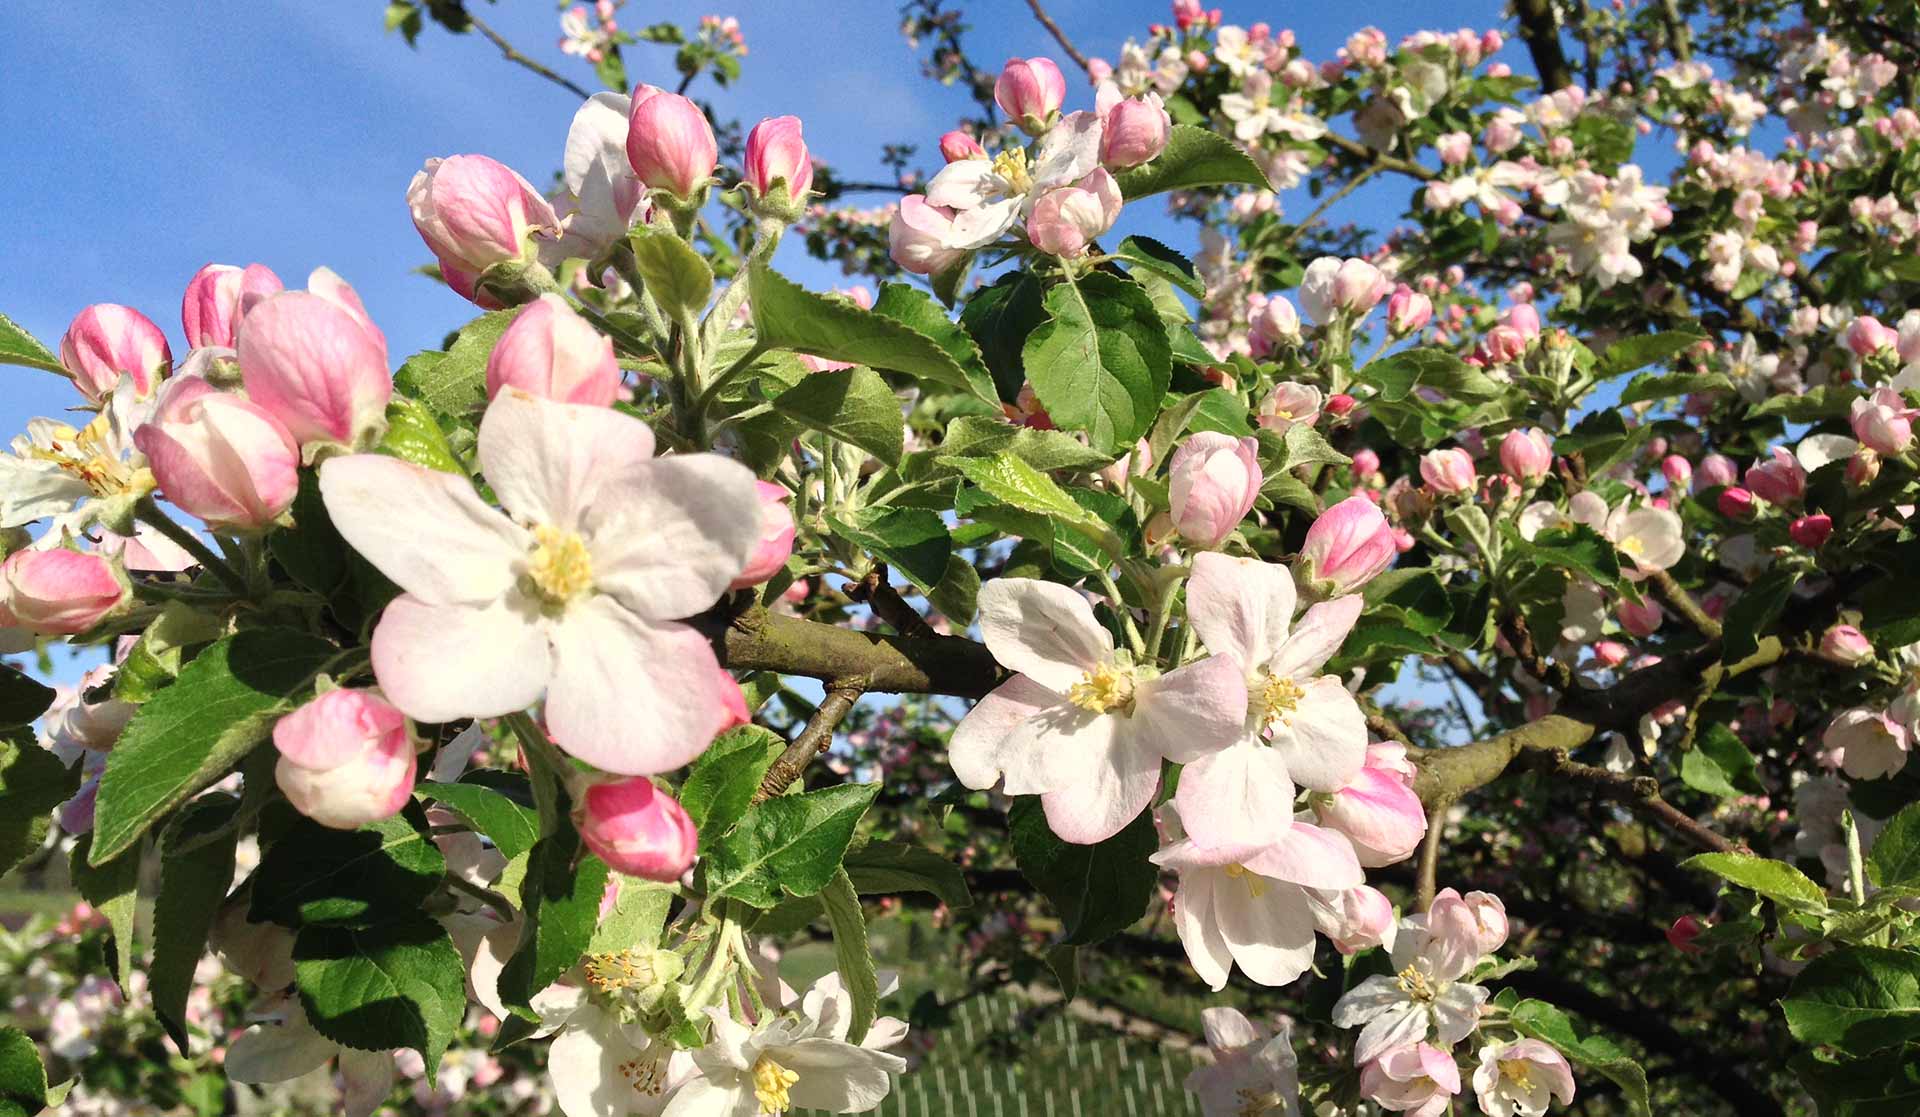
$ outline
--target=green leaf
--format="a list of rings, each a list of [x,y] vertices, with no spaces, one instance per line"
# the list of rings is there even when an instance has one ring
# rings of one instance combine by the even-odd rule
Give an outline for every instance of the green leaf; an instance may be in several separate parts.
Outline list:
[[[650,948],[657,944],[674,896],[673,887],[617,874],[609,874],[617,881],[618,891],[613,909],[596,927],[586,950],[587,955],[613,954],[637,947]]]
[[[828,515],[828,522],[837,534],[886,562],[924,592],[930,592],[945,576],[952,549],[951,537],[939,514],[925,508],[865,508],[846,517]]]
[[[1536,1000],[1521,1000],[1511,1011],[1508,1022],[1523,1035],[1546,1042],[1575,1064],[1600,1073],[1619,1086],[1628,1106],[1628,1112],[1636,1117],[1651,1117],[1647,1079],[1644,1069],[1617,1044],[1604,1036],[1590,1035],[1583,1039],[1578,1036],[1567,1016],[1555,1006]]]
[[[1197,300],[1205,297],[1205,288],[1190,260],[1160,241],[1141,236],[1131,236],[1122,241],[1115,254],[1135,268],[1151,272]]]
[[[1065,999],[1070,1002],[1076,998],[1080,981],[1079,966],[1081,947],[1060,943],[1050,947],[1044,956],[1046,964],[1053,973]]]
[[[1654,429],[1650,424],[1629,428],[1618,409],[1595,410],[1581,420],[1572,430],[1555,438],[1555,452],[1562,455],[1580,454],[1590,475],[1597,475],[1626,456],[1653,435]]]
[[[1920,952],[1857,945],[1815,957],[1795,979],[1787,996],[1780,1002],[1792,1035],[1805,1044],[1832,1046],[1856,1057],[1920,1039]]]
[[[394,387],[400,394],[420,400],[442,414],[461,418],[484,407],[486,402],[485,367],[495,344],[517,314],[516,309],[490,311],[471,321],[459,331],[447,351],[427,351],[410,356],[395,374]]]
[[[499,975],[499,989],[503,1004],[516,1014],[537,1021],[530,1000],[579,961],[593,938],[609,872],[607,865],[592,854],[581,856],[583,841],[571,825],[564,824],[538,840],[530,852],[527,870],[520,887],[520,906],[524,916],[519,944]]]
[[[1715,723],[1702,729],[1693,748],[1684,754],[1681,764],[1681,778],[1689,787],[1720,798],[1729,798],[1742,794],[1758,794],[1764,791],[1758,779],[1754,757],[1736,735],[1724,725]]]
[[[496,787],[464,781],[451,783],[432,781],[422,782],[415,790],[416,797],[430,799],[461,817],[471,828],[490,839],[505,859],[510,860],[532,849],[539,833],[538,812],[515,800]]]
[[[37,1047],[30,1036],[18,1027],[0,1025],[0,1117],[30,1117],[41,1112],[49,1103],[46,1074]]]
[[[759,344],[909,375],[936,384],[977,395],[988,403],[998,403],[935,340],[889,317],[859,308],[850,302],[810,292],[779,275],[764,263],[756,263],[749,274],[752,313]]]
[[[1008,819],[1014,856],[1021,871],[1049,900],[1062,919],[1065,945],[1092,945],[1118,934],[1144,916],[1158,878],[1158,869],[1147,860],[1159,847],[1150,812],[1146,811],[1113,837],[1091,846],[1062,842],[1049,828],[1038,796],[1015,797]]]
[[[1784,862],[1741,853],[1708,853],[1696,855],[1683,863],[1683,867],[1711,872],[1734,884],[1791,907],[1824,911],[1828,903],[1825,891],[1797,868]]]
[[[1797,393],[1786,393],[1773,396],[1749,409],[1750,416],[1776,416],[1790,423],[1813,423],[1828,419],[1844,418],[1849,414],[1852,402],[1865,396],[1865,392],[1858,388],[1842,384],[1830,384],[1811,388]]]
[[[903,842],[875,841],[849,851],[844,858],[844,867],[860,894],[896,894],[906,892],[925,892],[935,896],[951,908],[971,907],[972,899],[963,873],[957,865],[925,847]]]
[[[734,829],[717,842],[703,864],[705,888],[709,900],[726,895],[757,908],[772,908],[784,895],[812,896],[825,887],[839,868],[856,827],[880,788],[878,784],[841,785],[772,799],[750,806]]]
[[[1025,343],[1034,330],[1047,321],[1048,315],[1043,302],[1044,287],[1032,274],[1024,270],[1015,270],[1007,273],[993,284],[974,293],[960,315],[960,324],[974,340],[990,373],[999,399],[1010,402],[1016,399],[1027,375],[1022,355]]]
[[[1246,185],[1265,190],[1272,188],[1264,173],[1236,144],[1210,129],[1189,124],[1176,124],[1171,131],[1167,145],[1155,159],[1145,165],[1120,172],[1116,177],[1124,198],[1129,201],[1161,192],[1211,186]]]
[[[70,871],[73,886],[87,902],[107,918],[113,936],[116,978],[122,990],[126,990],[132,967],[135,946],[134,932],[140,864],[140,850],[131,849],[102,865],[93,865],[89,859],[89,851],[94,835],[80,835],[71,854]]]
[[[1603,380],[1625,374],[1654,363],[1668,360],[1705,339],[1701,333],[1681,330],[1622,338],[1609,345],[1599,353],[1595,372],[1596,379]]]
[[[29,725],[46,711],[52,703],[55,694],[53,690],[9,665],[0,665],[0,729],[9,729]]]
[[[804,426],[868,451],[886,464],[898,466],[904,443],[905,423],[900,400],[880,376],[868,368],[856,366],[848,369],[816,372],[772,400],[773,409]]]
[[[1263,467],[1270,473],[1289,471],[1298,467],[1325,464],[1343,468],[1351,463],[1351,458],[1335,449],[1320,434],[1305,423],[1295,423],[1279,436],[1264,428],[1255,433],[1261,444]]]
[[[740,726],[721,735],[694,763],[679,791],[679,801],[694,823],[704,850],[744,814],[771,764],[784,750],[788,742],[770,731],[757,725]]]
[[[1910,1046],[1864,1059],[1849,1059],[1835,1063],[1823,1061],[1810,1052],[1801,1052],[1790,1061],[1804,1088],[1816,1100],[1820,1117],[1910,1117],[1920,1110],[1920,1049]]]
[[[31,731],[24,729],[0,736],[0,877],[6,874],[26,856],[41,846],[50,824],[50,813],[73,794],[79,782],[79,770],[68,770],[52,753],[38,745]]]
[[[981,583],[979,572],[970,560],[959,554],[954,554],[949,559],[946,573],[939,584],[927,593],[929,602],[945,617],[963,627],[970,624],[977,610],[977,598]]]
[[[1583,523],[1564,528],[1552,528],[1540,531],[1532,541],[1525,540],[1504,521],[1502,527],[1509,546],[1539,564],[1569,571],[1603,586],[1612,587],[1619,583],[1620,573],[1617,553],[1612,543]]]
[[[1021,354],[1027,377],[1055,424],[1064,429],[1086,431],[1095,449],[1112,455],[1127,449],[1150,428],[1171,377],[1171,353],[1165,329],[1149,296],[1138,284],[1114,275],[1096,272],[1052,287],[1043,300],[1051,318],[1030,334]]]
[[[954,459],[950,464],[989,497],[1015,508],[1086,527],[1095,526],[1097,519],[1050,478],[1010,453],[1002,452],[989,458]]]
[[[233,820],[239,801],[220,793],[194,801],[172,819],[161,840],[161,876],[153,913],[152,958],[148,973],[154,1009],[181,1055],[188,1055],[187,1002],[193,988],[195,971],[207,947],[210,931],[233,879],[238,832],[230,829],[214,837]]]
[[[378,452],[436,471],[465,476],[465,470],[451,451],[444,433],[429,406],[405,396],[394,396],[386,408],[387,431],[378,446]]]
[[[1729,664],[1739,662],[1756,651],[1760,640],[1779,618],[1801,577],[1796,571],[1776,568],[1763,575],[1732,601],[1723,618],[1722,661]]]
[[[400,814],[350,831],[334,830],[302,817],[296,818],[266,852],[254,880],[249,919],[255,922],[271,922],[290,927],[319,924],[372,922],[387,912],[417,908],[441,885],[447,870],[444,857],[428,836],[424,809],[416,802],[409,802]]]
[[[1107,464],[1113,457],[1094,450],[1065,432],[1016,426],[998,419],[979,416],[963,416],[951,422],[934,454],[937,460],[951,464],[949,459],[991,457],[1004,451],[1042,472],[1057,470],[1082,470]]]
[[[1920,803],[1910,803],[1892,816],[1875,839],[1866,860],[1866,867],[1871,881],[1881,888],[1908,885],[1920,885]]]
[[[293,949],[296,983],[304,1011],[317,1032],[343,1046],[365,1051],[385,1051],[400,1047],[414,1048],[423,1055],[430,1084],[467,1007],[465,971],[460,953],[441,925],[425,914],[402,911],[401,915],[368,927],[309,926],[298,932]]]
[[[671,320],[684,315],[695,316],[705,307],[711,295],[715,275],[706,260],[685,241],[670,231],[642,226],[635,229],[629,238],[636,266],[646,290]]]
[[[56,355],[24,329],[5,315],[0,315],[0,364],[30,367],[65,375],[66,371]]]
[[[873,958],[867,940],[865,917],[854,885],[846,871],[838,870],[819,894],[832,935],[837,969],[853,1003],[846,1041],[858,1045],[866,1034],[876,1015],[879,987]]]
[[[99,790],[93,834],[95,860],[109,860],[132,846],[159,817],[226,775],[233,765],[269,736],[273,722],[309,687],[315,675],[338,650],[324,641],[295,629],[249,629],[212,644],[182,669],[178,680],[140,707],[110,753]]]
[[[962,325],[949,317],[947,312],[924,291],[903,283],[882,284],[872,312],[899,322],[936,343],[965,373],[974,396],[990,401],[996,394],[993,377],[976,342]]]
[[[1453,353],[1435,348],[1409,348],[1368,363],[1354,374],[1357,382],[1375,386],[1381,400],[1391,403],[1403,402],[1418,388],[1434,389],[1448,399],[1475,402],[1500,398],[1507,389]]]
[[[1619,403],[1623,406],[1645,401],[1671,398],[1701,392],[1732,389],[1732,383],[1721,373],[1683,373],[1649,374],[1635,377],[1622,392]]]

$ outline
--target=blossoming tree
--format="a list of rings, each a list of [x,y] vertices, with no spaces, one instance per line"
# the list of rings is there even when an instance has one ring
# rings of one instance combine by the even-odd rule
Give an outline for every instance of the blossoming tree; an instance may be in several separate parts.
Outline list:
[[[1123,971],[1216,994],[1191,1092],[1207,1117],[1319,1113],[1738,1112],[1911,1113],[1920,1081],[1920,780],[1906,764],[1920,724],[1914,417],[1920,413],[1920,126],[1914,3],[1515,2],[1513,29],[1353,36],[1332,59],[1305,58],[1289,33],[1185,1],[1107,60],[1086,56],[1036,2],[1064,56],[977,67],[940,0],[909,2],[907,29],[979,105],[884,211],[854,210],[788,115],[722,140],[689,83],[738,72],[739,25],[621,30],[612,2],[565,13],[565,42],[610,88],[594,94],[514,50],[458,3],[399,2],[389,27],[485,33],[513,59],[582,94],[552,192],[481,154],[428,159],[403,196],[448,293],[481,311],[440,349],[398,360],[350,283],[322,266],[296,291],[265,267],[209,264],[186,285],[180,349],[140,310],[88,306],[53,350],[0,318],[0,360],[69,378],[84,423],[35,419],[0,460],[0,630],[11,652],[61,640],[111,657],[69,693],[0,672],[0,868],[58,849],[113,940],[88,1004],[140,987],[182,1053],[218,1041],[234,1082],[272,1082],[334,1064],[349,1113],[368,1114],[392,1091],[398,1051],[432,1081],[471,1010],[487,1014],[494,1050],[539,1045],[566,1117],[872,1112],[911,1070],[908,1023],[886,1015],[867,923],[910,902],[970,931],[967,972],[1002,982],[1047,970],[1069,998]],[[256,988],[250,1024],[211,1038],[188,1007],[209,951]],[[26,1030],[0,1029],[0,1112],[34,1112],[60,1098]],[[1401,224],[1382,238],[1322,220],[1353,189],[1398,178],[1410,192]],[[769,263],[793,231],[878,290],[808,291]],[[784,985],[766,947],[805,933],[831,938],[836,970],[804,992]],[[1129,216],[1168,204],[1197,230],[1191,255],[1127,229]],[[624,49],[672,42],[681,93],[638,82]]]

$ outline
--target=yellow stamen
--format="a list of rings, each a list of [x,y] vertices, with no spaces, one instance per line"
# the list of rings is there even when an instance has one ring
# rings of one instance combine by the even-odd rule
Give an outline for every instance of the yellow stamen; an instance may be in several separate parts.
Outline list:
[[[588,591],[594,582],[591,557],[583,540],[575,533],[547,525],[539,525],[532,530],[536,544],[529,554],[527,574],[535,589],[542,597],[555,604],[564,603]]]
[[[1531,1064],[1528,1060],[1516,1059],[1512,1060],[1499,1060],[1500,1072],[1503,1078],[1514,1083],[1520,1090],[1532,1090],[1532,1085],[1530,1076]]]
[[[637,956],[629,949],[614,954],[594,955],[587,958],[584,967],[590,983],[598,990],[608,992],[634,987],[648,987],[656,984],[659,979],[651,959]]]
[[[1024,194],[1032,189],[1032,180],[1028,170],[1025,149],[1014,147],[1002,151],[992,160],[992,171],[1007,182],[1011,193]]]
[[[775,1061],[768,1054],[761,1054],[752,1068],[755,1098],[759,1103],[759,1112],[765,1117],[785,1113],[791,1106],[789,1090],[799,1079],[799,1075]]]
[[[1415,1001],[1430,1003],[1435,999],[1437,992],[1425,974],[1418,970],[1415,965],[1410,964],[1396,974],[1397,985]]]
[[[1257,899],[1264,895],[1268,887],[1266,878],[1238,863],[1226,866],[1225,871],[1229,877],[1238,878],[1243,880],[1252,898]]]
[[[1286,1100],[1278,1091],[1272,1090],[1261,1091],[1250,1087],[1243,1087],[1236,1092],[1241,1105],[1236,1111],[1236,1117],[1264,1117],[1269,1114],[1286,1112],[1287,1106]]]
[[[113,496],[131,491],[146,492],[154,486],[150,471],[133,469],[121,456],[111,450],[112,424],[107,415],[100,415],[81,430],[66,424],[48,424],[40,429],[48,444],[33,446],[26,454],[32,458],[53,463],[84,482],[96,496]]]
[[[1068,693],[1069,701],[1082,709],[1097,713],[1105,713],[1118,708],[1130,713],[1134,699],[1135,681],[1131,669],[1116,667],[1110,664],[1104,664],[1087,672],[1081,681],[1073,684]]]
[[[618,1071],[636,1092],[656,1097],[665,1091],[666,1076],[663,1072],[663,1060],[658,1057],[640,1056],[619,1064]]]
[[[1264,682],[1250,692],[1250,703],[1254,714],[1261,726],[1270,727],[1278,723],[1284,723],[1297,707],[1305,692],[1303,688],[1291,678],[1267,676]]]

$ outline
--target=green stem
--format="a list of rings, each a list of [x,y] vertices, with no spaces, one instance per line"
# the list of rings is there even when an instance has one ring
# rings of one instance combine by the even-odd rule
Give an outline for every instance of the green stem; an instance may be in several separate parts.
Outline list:
[[[449,873],[444,880],[452,888],[486,904],[500,914],[506,921],[511,921],[518,917],[519,913],[504,896],[467,881],[456,874]]]
[[[746,371],[749,366],[771,349],[756,340],[754,345],[703,387],[692,408],[692,419],[695,427],[704,427],[706,414],[717,399],[719,392]]]
[[[187,551],[205,568],[243,597],[250,595],[251,589],[244,577],[210,548],[195,534],[166,515],[150,497],[142,497],[135,506],[136,518],[159,531],[167,538]]]
[[[560,791],[566,784],[567,763],[556,752],[550,740],[526,712],[517,712],[506,716],[503,720],[519,741],[526,756],[535,805],[541,821],[541,836],[557,833],[561,827],[560,808]]]
[[[1126,637],[1137,659],[1144,660],[1148,654],[1147,644],[1133,618],[1131,611],[1110,572],[1105,567],[1096,572],[1103,588],[1113,605],[1114,611],[1122,620]]]
[[[1158,655],[1171,615],[1177,588],[1188,572],[1185,566],[1165,567],[1156,574],[1156,596],[1154,613],[1145,642],[1150,654]]]

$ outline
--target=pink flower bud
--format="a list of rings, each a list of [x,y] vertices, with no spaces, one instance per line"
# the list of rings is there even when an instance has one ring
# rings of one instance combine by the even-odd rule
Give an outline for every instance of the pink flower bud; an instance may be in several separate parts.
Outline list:
[[[1690,955],[1699,955],[1703,949],[1693,942],[1707,927],[1695,915],[1687,914],[1676,919],[1665,934],[1670,945],[1679,952]]]
[[[1870,639],[1857,627],[1849,624],[1836,624],[1829,627],[1822,635],[1817,652],[1829,661],[1846,666],[1854,666],[1871,660],[1874,655],[1874,648]]]
[[[783,182],[784,202],[799,203],[809,191],[813,177],[813,165],[802,136],[802,124],[797,116],[783,116],[763,120],[751,130],[747,139],[744,167],[746,183],[763,199],[774,191],[776,182]]]
[[[923,195],[912,194],[903,197],[889,227],[889,251],[891,259],[906,271],[928,277],[946,270],[967,257],[965,250],[947,248],[944,242],[953,225],[954,210],[929,204]]]
[[[1693,476],[1693,467],[1685,457],[1678,454],[1670,454],[1661,461],[1661,470],[1670,492],[1677,492],[1686,489]]]
[[[1833,533],[1833,522],[1829,515],[1823,513],[1798,517],[1789,524],[1789,536],[1799,545],[1808,549],[1817,549],[1824,545]]]
[[[1362,495],[1339,501],[1314,520],[1303,543],[1296,568],[1302,581],[1319,597],[1335,597],[1356,591],[1391,565],[1397,554],[1392,528],[1377,505]]]
[[[1299,289],[1302,308],[1314,324],[1324,325],[1340,314],[1362,317],[1388,295],[1391,285],[1375,265],[1360,258],[1320,257],[1307,267]]]
[[[1052,59],[1040,57],[1026,60],[1009,59],[995,83],[994,89],[995,101],[1008,118],[1033,135],[1045,131],[1064,102],[1066,87],[1064,76]]]
[[[299,450],[291,434],[269,411],[245,398],[222,392],[202,378],[183,378],[167,388],[152,419],[133,433],[136,447],[146,455],[165,498],[218,529],[257,529],[269,524],[286,511],[298,489]]]
[[[1035,205],[1027,223],[1029,238],[1035,246],[1050,254],[1071,258],[1084,254],[1092,241],[1112,227],[1120,212],[1123,201],[1118,185],[1105,168],[1096,168],[1074,185],[1049,190]]]
[[[1191,436],[1171,457],[1169,497],[1173,522],[1180,535],[1196,549],[1213,549],[1232,533],[1253,506],[1264,478],[1256,456],[1258,442],[1250,437],[1238,439],[1219,432],[1202,432]]]
[[[489,157],[478,155],[458,155],[442,159],[429,159],[408,186],[407,201],[417,230],[442,267],[466,278],[469,291],[474,278],[495,264],[522,259],[528,250],[528,237],[536,230],[558,230],[560,223],[550,204],[518,173]],[[447,276],[449,283],[457,285],[455,275]]]
[[[86,307],[73,320],[60,343],[60,358],[66,374],[87,399],[97,403],[110,395],[123,376],[131,377],[136,394],[143,397],[151,395],[171,368],[171,351],[161,329],[138,311],[122,305],[106,303]]]
[[[1855,489],[1863,488],[1875,480],[1880,472],[1881,458],[1871,450],[1861,449],[1849,459],[1845,471],[1845,478],[1848,485]]]
[[[1345,393],[1336,393],[1328,398],[1326,406],[1327,411],[1337,417],[1344,417],[1352,411],[1358,402],[1352,395]]]
[[[1804,495],[1807,482],[1807,473],[1793,455],[1784,448],[1774,447],[1770,452],[1770,460],[1748,467],[1745,476],[1746,486],[1756,495],[1772,504],[1784,506],[1798,502]]]
[[[1351,468],[1355,478],[1363,480],[1379,473],[1380,465],[1378,454],[1370,449],[1361,449],[1353,455]]]
[[[321,694],[282,718],[274,726],[273,739],[280,756],[275,771],[276,783],[300,813],[324,826],[347,831],[396,814],[409,800],[416,772],[416,753],[402,713],[370,690],[338,689]]]
[[[1439,494],[1454,495],[1469,493],[1473,490],[1477,477],[1473,459],[1465,450],[1457,448],[1444,448],[1431,451],[1420,459],[1420,473],[1428,488]]]
[[[1553,458],[1552,441],[1545,431],[1537,427],[1523,430],[1513,430],[1503,437],[1499,450],[1499,459],[1508,475],[1520,481],[1534,482],[1546,477],[1551,467]]]
[[[41,635],[75,635],[90,630],[127,599],[131,591],[110,560],[102,555],[58,548],[28,549],[13,552],[0,567],[0,626],[20,628]]]
[[[1873,356],[1883,350],[1894,349],[1899,344],[1899,336],[1896,331],[1882,324],[1873,316],[1863,315],[1850,322],[1844,333],[1845,344],[1857,356],[1864,358]]]
[[[1310,427],[1317,421],[1323,402],[1319,389],[1299,382],[1287,381],[1277,384],[1261,403],[1256,416],[1259,426],[1283,433],[1295,424],[1303,424]]]
[[[1170,136],[1171,121],[1157,94],[1149,94],[1144,98],[1127,99],[1114,106],[1105,116],[1100,152],[1103,166],[1117,170],[1141,165],[1157,157],[1166,146]]]
[[[1433,1117],[1452,1108],[1451,1099],[1460,1092],[1462,1084],[1457,1063],[1448,1051],[1423,1041],[1389,1048],[1362,1067],[1359,1084],[1360,1093],[1383,1110],[1411,1112],[1422,1117]]]
[[[1462,896],[1450,887],[1438,893],[1428,911],[1428,927],[1433,936],[1458,943],[1468,956],[1475,959],[1497,952],[1509,937],[1509,923],[1503,902],[1495,895],[1482,891],[1474,891]]]
[[[1504,324],[1516,330],[1524,340],[1530,342],[1541,335],[1542,329],[1537,309],[1530,302],[1511,307],[1504,317]]]
[[[274,272],[259,263],[242,268],[232,265],[209,263],[199,270],[188,283],[182,302],[182,325],[190,348],[210,347],[236,348],[241,318],[261,300],[284,289],[283,284]]]
[[[1375,744],[1368,746],[1366,766],[1344,787],[1329,794],[1312,796],[1313,808],[1320,824],[1339,831],[1349,839],[1362,867],[1383,867],[1404,860],[1418,847],[1427,827],[1425,811],[1411,785],[1414,772],[1401,745]]]
[[[1483,338],[1480,352],[1490,364],[1506,364],[1517,360],[1526,353],[1527,341],[1518,329],[1507,325],[1500,325],[1490,329]]]
[[[1301,340],[1301,327],[1298,312],[1293,303],[1284,296],[1272,296],[1251,316],[1250,325],[1255,334],[1272,344],[1293,345]]]
[[[317,293],[295,291],[269,296],[250,312],[240,341],[239,361],[248,399],[283,425],[300,445],[329,444],[354,448],[362,447],[383,429],[385,410],[392,393],[384,336],[338,302]]]
[[[636,98],[632,106],[626,145],[630,167],[645,186],[683,200],[692,198],[712,177],[718,158],[717,140],[705,115],[694,102],[676,93],[658,92],[644,99]]]
[[[740,575],[731,583],[730,588],[737,590],[760,584],[771,578],[784,567],[792,552],[797,527],[786,503],[790,494],[781,485],[759,480],[755,488],[760,499],[761,533],[758,545]]]
[[[1630,649],[1617,641],[1603,640],[1595,642],[1593,646],[1595,661],[1605,668],[1617,668],[1629,658]]]
[[[1724,455],[1714,453],[1703,459],[1694,474],[1692,489],[1696,493],[1707,489],[1735,484],[1738,479],[1738,467],[1732,460]]]
[[[1388,301],[1387,319],[1390,331],[1397,335],[1407,335],[1419,331],[1431,320],[1433,312],[1432,300],[1403,283],[1395,288]]]
[[[1878,387],[1866,398],[1853,400],[1850,418],[1851,428],[1859,442],[1876,453],[1884,455],[1900,455],[1913,445],[1912,421],[1920,412],[1907,406],[1902,394],[1888,387]]]
[[[582,838],[590,850],[618,873],[661,882],[677,881],[694,863],[699,841],[694,824],[680,804],[645,777],[634,777],[595,785],[585,792],[577,821]]]
[[[1750,490],[1737,486],[1731,486],[1722,490],[1717,501],[1717,509],[1723,517],[1734,520],[1747,520],[1756,514],[1755,496]]]
[[[960,130],[953,130],[942,135],[939,142],[939,148],[945,161],[951,163],[965,159],[986,158],[986,151],[974,137]]]
[[[1644,638],[1658,630],[1664,620],[1664,614],[1658,602],[1648,599],[1639,602],[1623,599],[1616,608],[1616,616],[1624,630],[1636,638]]]
[[[1378,890],[1365,884],[1336,893],[1309,890],[1309,905],[1317,930],[1331,941],[1341,954],[1350,955],[1381,945],[1395,926],[1395,915],[1391,900]]]
[[[489,357],[486,370],[487,393],[490,400],[509,387],[558,402],[607,407],[618,397],[622,377],[610,339],[599,333],[559,295],[547,293],[525,306],[502,334]]]

